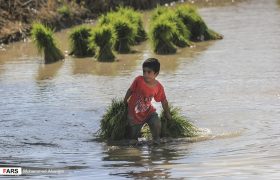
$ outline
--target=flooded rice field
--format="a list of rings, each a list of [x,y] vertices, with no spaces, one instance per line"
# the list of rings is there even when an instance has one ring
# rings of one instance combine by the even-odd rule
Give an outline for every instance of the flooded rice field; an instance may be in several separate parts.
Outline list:
[[[146,42],[134,47],[136,53],[125,55],[117,55],[118,61],[113,63],[99,63],[90,58],[79,59],[67,56],[65,61],[45,66],[31,41],[12,43],[0,51],[0,92],[1,96],[0,107],[0,164],[18,166],[33,169],[52,169],[60,172],[49,174],[34,174],[30,176],[10,177],[17,179],[23,178],[45,179],[52,177],[58,179],[87,179],[162,178],[181,178],[230,179],[253,178],[280,179],[280,157],[280,54],[280,1],[268,0],[250,0],[230,5],[200,8],[199,12],[211,28],[224,35],[224,40],[197,43],[195,47],[180,49],[176,55],[161,56],[153,54],[150,43]],[[162,67],[158,78],[164,86],[169,102],[182,109],[184,115],[199,127],[209,129],[210,134],[193,139],[179,139],[156,146],[110,146],[105,143],[96,141],[94,134],[99,128],[101,117],[113,97],[123,97],[133,78],[142,73],[141,64],[147,57],[155,57],[159,59]],[[59,45],[64,51],[68,50],[67,34],[69,29],[56,33]]]

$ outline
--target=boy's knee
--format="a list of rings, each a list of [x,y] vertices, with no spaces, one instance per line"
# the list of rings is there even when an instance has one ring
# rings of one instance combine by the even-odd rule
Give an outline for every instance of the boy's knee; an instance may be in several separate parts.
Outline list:
[[[149,119],[148,124],[150,128],[154,140],[159,140],[161,132],[161,123],[160,118],[159,118],[157,113],[153,113]]]
[[[160,127],[161,126],[161,122],[159,117],[157,113],[155,112],[153,113],[152,114],[150,118],[149,117],[148,124],[151,126],[159,127],[158,126]]]

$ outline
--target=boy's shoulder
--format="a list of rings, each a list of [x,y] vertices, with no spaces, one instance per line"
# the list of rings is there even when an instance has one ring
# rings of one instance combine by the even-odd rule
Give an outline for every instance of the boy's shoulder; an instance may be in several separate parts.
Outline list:
[[[140,75],[138,76],[133,80],[143,80],[143,76],[142,75]]]

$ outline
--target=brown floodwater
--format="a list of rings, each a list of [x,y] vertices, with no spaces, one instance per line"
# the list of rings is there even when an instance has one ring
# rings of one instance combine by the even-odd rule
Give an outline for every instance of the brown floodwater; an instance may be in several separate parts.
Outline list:
[[[20,166],[29,169],[48,169],[61,170],[60,173],[46,174],[27,174],[28,178],[45,179],[52,177],[58,179],[84,179],[165,178],[194,179],[198,178],[213,179],[241,179],[245,178],[272,179],[280,178],[280,68],[280,6],[278,0],[248,0],[237,3],[225,3],[199,8],[200,13],[210,27],[225,36],[223,40],[198,43],[192,48],[179,49],[178,54],[165,56],[156,55],[152,52],[150,43],[146,42],[134,47],[135,53],[126,55],[117,55],[117,61],[113,63],[102,63],[94,61],[93,58],[75,58],[68,56],[64,61],[46,66],[30,41],[13,43],[0,49],[0,166]],[[157,146],[145,144],[141,146],[111,146],[95,140],[94,134],[99,128],[101,117],[113,97],[123,97],[132,80],[141,73],[141,64],[147,57],[155,57],[160,59],[162,67],[158,79],[163,83],[169,102],[182,109],[182,114],[199,127],[207,129],[209,133],[196,138],[175,139]],[[70,29],[56,33],[58,45],[65,52],[69,51],[68,36]],[[150,12],[145,12],[146,25]],[[21,175],[15,179],[27,178]],[[155,104],[160,111],[160,104]]]

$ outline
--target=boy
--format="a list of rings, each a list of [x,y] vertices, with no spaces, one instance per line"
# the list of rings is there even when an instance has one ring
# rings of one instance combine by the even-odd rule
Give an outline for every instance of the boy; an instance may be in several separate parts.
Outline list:
[[[128,89],[124,99],[124,101],[128,106],[129,135],[129,139],[137,139],[139,135],[141,129],[144,124],[148,123],[155,143],[159,144],[160,140],[161,128],[161,122],[159,118],[155,108],[153,107],[151,102],[153,97],[156,102],[161,102],[163,108],[165,113],[166,118],[170,121],[171,117],[168,106],[168,102],[165,95],[164,89],[160,82],[155,79],[159,73],[160,69],[160,64],[158,60],[154,58],[149,58],[145,60],[142,66],[143,72],[143,76],[136,77],[129,89]]]

